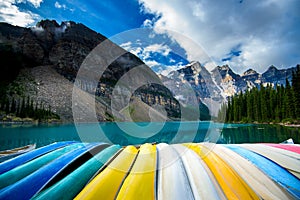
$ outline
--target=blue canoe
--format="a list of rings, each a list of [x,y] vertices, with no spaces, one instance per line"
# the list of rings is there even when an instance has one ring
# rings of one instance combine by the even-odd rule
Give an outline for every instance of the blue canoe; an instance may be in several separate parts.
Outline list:
[[[120,151],[121,147],[118,145],[114,145],[107,148],[102,151],[93,157],[85,163],[63,179],[56,183],[52,186],[42,191],[36,196],[32,199],[45,200],[51,199],[54,200],[73,199],[84,187],[97,171],[106,163],[113,158],[116,153]],[[74,184],[74,180],[76,180],[76,184]]]
[[[38,170],[17,182],[5,188],[0,191],[0,199],[22,199],[26,200],[31,198],[43,188],[52,178],[69,165],[81,156],[90,151],[94,147],[100,144],[96,143],[86,144],[86,146],[83,146],[71,151],[68,153],[56,159],[52,162],[42,167]]]
[[[38,157],[56,149],[63,147],[72,143],[75,143],[72,141],[69,141],[65,142],[59,142],[51,144],[47,146],[42,147],[27,153],[6,161],[0,164],[0,174],[2,174],[12,169],[25,163]]]
[[[256,166],[273,180],[293,195],[296,199],[300,199],[300,180],[290,173],[287,170],[280,166],[276,163],[258,154],[251,151],[235,145],[224,145],[224,146],[237,153],[248,160]]]
[[[44,155],[37,158],[24,164],[14,168],[11,170],[0,175],[0,189],[1,189],[18,181],[37,170],[55,159],[69,152],[74,149],[81,147],[84,147],[84,144],[80,143],[75,143],[62,148],[56,150]]]

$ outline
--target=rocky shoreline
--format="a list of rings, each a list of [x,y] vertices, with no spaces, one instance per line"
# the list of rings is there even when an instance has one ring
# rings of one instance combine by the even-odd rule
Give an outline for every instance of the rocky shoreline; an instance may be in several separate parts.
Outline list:
[[[49,119],[40,121],[36,119],[30,118],[23,118],[17,117],[13,115],[3,115],[5,116],[1,116],[0,120],[0,124],[30,124],[34,125],[45,124],[58,124],[62,123],[62,121],[58,119]]]

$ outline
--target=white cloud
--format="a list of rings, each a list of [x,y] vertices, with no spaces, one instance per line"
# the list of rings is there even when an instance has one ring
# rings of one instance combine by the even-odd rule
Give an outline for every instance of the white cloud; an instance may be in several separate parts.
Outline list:
[[[127,48],[131,48],[132,42],[129,41],[120,45],[121,47],[127,49]]]
[[[207,62],[202,60],[205,53],[214,60],[217,64],[224,64],[221,60],[227,56],[235,46],[240,45],[241,55],[233,58],[226,62],[230,64],[235,71],[240,73],[250,66],[259,71],[264,71],[268,66],[272,65],[290,67],[300,62],[300,13],[299,15],[300,4],[300,0],[290,0],[286,1],[274,0],[267,0],[263,1],[257,0],[246,1],[230,0],[226,1],[222,0],[210,1],[182,0],[138,0],[141,6],[142,12],[156,14],[156,21],[146,20],[145,24],[152,22],[152,26],[157,33],[165,32],[179,43],[186,51],[189,60],[197,60],[201,62]],[[197,45],[189,45],[181,34],[195,41]],[[196,50],[201,45],[206,52],[200,52]],[[162,31],[167,29],[172,31]],[[179,34],[173,34],[178,31]]]
[[[7,0],[15,3],[28,3],[32,4],[35,8],[39,8],[41,4],[43,1],[44,0],[15,0],[11,1],[13,0]]]
[[[158,44],[152,44],[144,48],[143,52],[144,56],[144,60],[145,59],[149,58],[151,53],[158,53],[163,55],[164,56],[168,56],[168,55],[171,51],[170,47],[166,46],[168,45]]]
[[[67,9],[67,6],[65,4],[61,4],[57,1],[56,0],[55,4],[54,4],[56,8],[61,9],[61,8],[65,10]]]
[[[139,40],[132,42],[131,41],[120,44],[121,47],[142,59],[146,65],[147,65],[154,70],[157,74],[161,74],[165,76],[166,76],[172,71],[174,71],[182,68],[185,65],[181,62],[175,61],[172,57],[168,57],[169,55],[169,54],[172,50],[169,46],[165,44],[161,44],[157,43],[145,45]],[[168,58],[169,62],[173,64],[174,65],[165,65],[156,60],[155,61],[156,56],[163,56]],[[157,54],[154,57],[153,54]]]
[[[121,47],[133,54],[139,57],[140,53],[141,54],[143,50],[140,46],[134,46],[133,47],[132,42],[128,41],[130,42],[127,42],[119,45],[121,46]]]
[[[146,19],[143,23],[143,27],[148,28],[152,28],[153,26],[153,21],[148,19]]]
[[[40,16],[29,11],[21,11],[15,4],[21,2],[19,1],[11,0],[8,0],[4,1],[0,1],[0,20],[14,25],[23,26],[27,26],[32,25],[41,18],[40,17]],[[42,1],[35,1],[31,0],[33,1],[27,1],[33,4],[35,6],[39,6]]]
[[[161,64],[154,60],[147,60],[146,62],[145,60],[145,64],[149,66],[149,67],[158,66]]]
[[[26,1],[30,3],[36,8],[40,7],[40,4],[44,1],[42,0],[24,0],[22,1]]]
[[[119,45],[126,50],[142,59],[143,61],[148,62],[146,61],[152,58],[151,54],[156,53],[166,57],[167,56],[168,56],[171,51],[171,49],[169,46],[161,44],[151,44],[145,47],[138,41],[134,44],[133,45],[131,41],[127,42]]]
[[[178,70],[184,67],[184,65],[183,65],[179,63],[179,64],[171,66],[165,66],[165,68],[158,72],[156,73],[161,74],[165,76],[168,76],[170,72]]]

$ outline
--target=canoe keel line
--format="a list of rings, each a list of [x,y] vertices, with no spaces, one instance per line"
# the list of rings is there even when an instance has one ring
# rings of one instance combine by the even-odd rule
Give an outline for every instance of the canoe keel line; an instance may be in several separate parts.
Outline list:
[[[163,143],[157,144],[145,144],[138,146],[122,146],[97,143],[61,142],[42,147],[6,161],[0,164],[0,199],[129,199],[243,199],[300,199],[300,182],[299,178],[300,172],[300,145],[294,144],[250,144],[228,145],[205,143],[192,143],[168,145]]]

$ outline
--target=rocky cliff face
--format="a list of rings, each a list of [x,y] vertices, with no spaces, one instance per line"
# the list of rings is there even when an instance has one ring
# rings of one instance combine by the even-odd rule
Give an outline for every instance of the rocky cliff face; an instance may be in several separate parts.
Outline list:
[[[190,99],[191,93],[195,93],[197,100],[197,104],[199,105],[201,117],[203,119],[208,120],[211,118],[206,115],[208,108],[213,115],[215,111],[214,104],[211,100],[215,102],[221,102],[224,97],[220,96],[221,91],[220,89],[212,78],[211,74],[207,70],[206,68],[202,66],[199,62],[192,62],[183,68],[176,71],[171,72],[167,77],[161,76],[163,83],[170,88],[173,93],[178,94],[177,98],[181,99],[185,104],[189,104],[189,102],[193,100]]]
[[[9,84],[13,82],[19,74],[22,69],[33,69],[36,67],[47,66],[41,76],[44,76],[47,70],[53,69],[64,78],[71,83],[75,80],[77,73],[83,61],[90,52],[100,43],[107,39],[102,35],[91,30],[82,24],[71,22],[63,22],[59,24],[55,21],[47,20],[43,20],[34,27],[30,28],[23,28],[4,23],[0,23],[0,59],[2,60],[1,73],[1,84]],[[96,94],[96,100],[102,105],[103,110],[99,112],[99,120],[104,121],[111,117],[112,112],[110,109],[111,97],[113,89],[120,78],[130,70],[138,66],[143,65],[149,70],[152,76],[159,80],[156,74],[149,69],[141,60],[132,54],[127,52],[111,63],[103,74],[97,86],[96,90],[91,88],[92,83],[88,80],[82,79],[78,81],[78,87],[85,92],[92,94]],[[149,106],[155,104],[162,105],[166,109],[169,118],[177,118],[180,114],[180,106],[177,100],[173,98],[171,92],[164,87],[145,85],[144,88],[135,94],[138,97]],[[46,90],[42,93],[36,92],[36,99],[42,98],[39,94],[47,95],[46,92],[51,92],[48,96],[54,97],[53,101],[47,100],[49,105],[55,107],[56,101],[60,101],[56,93],[56,89]],[[68,109],[64,109],[67,113],[59,113],[69,121],[71,120],[70,116],[71,112],[70,103],[65,103]],[[133,82],[138,82],[140,77],[132,77]],[[40,80],[44,77],[37,77],[35,72],[33,79]],[[59,109],[64,103],[60,102],[58,108]],[[33,72],[41,71],[41,67]],[[121,113],[118,119],[122,120]],[[68,95],[72,91],[68,91]],[[101,110],[101,106],[97,107]]]

